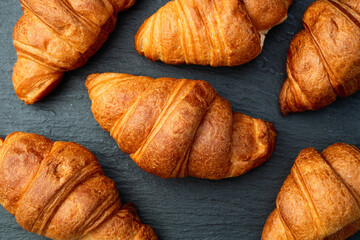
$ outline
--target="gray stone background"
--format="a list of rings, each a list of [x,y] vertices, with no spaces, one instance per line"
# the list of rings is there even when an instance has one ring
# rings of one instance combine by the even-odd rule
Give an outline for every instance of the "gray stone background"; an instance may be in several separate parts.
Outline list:
[[[172,66],[161,63],[154,63],[137,54],[134,48],[134,36],[143,21],[170,0],[139,0],[131,10],[119,14],[119,19],[116,29],[102,48],[84,67],[66,74],[63,81],[57,89],[43,101],[28,107],[15,96],[11,80],[12,68],[16,60],[16,55],[12,42],[12,28],[22,13],[19,0],[0,0],[0,132],[0,136],[4,137],[14,131],[21,131],[38,133],[55,140],[74,141],[90,149],[98,158],[106,174],[116,181],[123,202],[132,202],[136,204],[139,214],[144,222],[154,227],[160,239],[260,239],[264,224],[269,214],[275,207],[276,196],[298,153],[306,147],[314,147],[320,151],[335,142],[346,142],[360,147],[360,92],[345,99],[340,99],[329,107],[316,112],[293,114],[285,118],[280,115],[277,98],[283,81],[286,77],[286,54],[292,37],[302,28],[301,19],[306,8],[314,0],[296,0],[289,12],[289,17],[287,21],[271,30],[267,36],[262,54],[256,59],[245,65],[231,68],[223,67],[215,68],[199,66]],[[92,73],[108,71],[120,72],[157,77],[166,77],[200,79],[208,81],[224,97],[230,101],[234,110],[273,122],[278,132],[277,146],[273,155],[268,162],[246,174],[237,178],[214,181],[192,178],[164,180],[140,170],[129,156],[121,152],[112,138],[95,121],[90,110],[90,102],[84,83],[86,76]],[[44,239],[27,232],[17,225],[15,219],[0,206],[0,239]],[[360,239],[359,234],[350,239]]]

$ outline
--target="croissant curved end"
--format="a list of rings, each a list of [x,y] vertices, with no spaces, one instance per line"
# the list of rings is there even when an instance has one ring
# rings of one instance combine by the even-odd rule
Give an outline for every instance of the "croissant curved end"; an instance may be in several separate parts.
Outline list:
[[[135,44],[135,48],[138,53],[142,56],[144,56],[150,60],[154,62],[160,59],[156,58],[155,58],[151,55],[146,56],[145,53],[143,46],[143,42],[145,31],[149,21],[150,21],[151,17],[150,17],[144,21],[144,22],[140,27],[135,36],[134,40]]]
[[[4,142],[4,139],[0,138],[0,148],[1,148]]]
[[[289,78],[287,78],[284,82],[279,95],[279,103],[280,111],[285,118],[289,113],[303,112],[306,111],[312,111],[320,109],[324,105],[317,105],[319,106],[314,105],[309,100],[303,92],[294,90],[291,82]]]
[[[274,240],[272,239],[281,240],[286,240],[286,234],[282,224],[281,220],[279,216],[279,213],[277,209],[275,209],[270,215],[267,220],[264,228],[262,233],[261,240]]]
[[[288,107],[287,104],[287,94],[289,87],[289,81],[285,80],[280,92],[279,97],[280,112],[281,112],[284,117],[285,117],[291,112]]]
[[[55,89],[61,81],[61,78],[58,78],[58,79],[50,84],[46,84],[39,86],[39,88],[34,89],[26,93],[25,95],[16,88],[15,89],[16,94],[20,100],[25,101],[23,102],[27,105],[30,105],[40,101],[43,99]]]
[[[33,61],[28,60],[23,58],[19,58],[15,65],[13,69],[13,74],[12,79],[15,91],[17,96],[23,101],[27,104],[33,104],[41,100],[54,90],[61,81],[63,76],[64,72],[51,69]]]
[[[142,56],[144,56],[144,54],[142,42],[142,37],[144,30],[144,26],[146,25],[146,21],[148,21],[148,19],[141,25],[140,29],[137,32],[134,39],[135,47],[136,51]]]
[[[89,88],[91,83],[95,78],[96,80],[96,77],[100,75],[99,73],[95,73],[90,75],[86,78],[85,82],[85,86],[88,90]]]
[[[273,123],[269,122],[265,122],[268,128],[268,137],[271,144],[269,144],[270,148],[269,152],[270,156],[269,157],[271,156],[275,148],[276,144],[277,132],[275,127]]]

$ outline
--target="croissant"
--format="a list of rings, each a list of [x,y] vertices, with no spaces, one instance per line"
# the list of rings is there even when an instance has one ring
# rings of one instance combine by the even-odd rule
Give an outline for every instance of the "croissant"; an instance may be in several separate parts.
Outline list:
[[[259,55],[263,46],[265,35],[272,27],[285,21],[287,17],[287,10],[294,0],[178,0],[174,0],[169,2],[143,23],[135,37],[135,45],[138,53],[153,61],[160,60],[168,64],[190,64],[220,66],[235,66],[247,63]]]
[[[308,148],[300,152],[290,173],[280,190],[276,202],[276,208],[269,217],[265,225],[261,240],[298,240],[321,240],[325,239],[330,240],[338,240],[345,239],[360,230],[360,150],[354,146],[342,143],[338,143],[330,146],[321,153],[312,148]]]
[[[11,133],[5,140],[0,139],[0,203],[8,212],[15,216],[18,223],[26,230],[52,239],[113,240],[141,240],[157,239],[154,230],[140,221],[133,204],[126,204],[122,206],[115,183],[105,176],[95,156],[88,150],[80,145],[70,142],[53,142],[49,139],[39,135],[19,132]]]
[[[24,14],[15,25],[13,33],[13,41],[17,54],[18,58],[13,70],[13,83],[17,96],[27,104],[32,104],[39,101],[51,92],[60,82],[63,76],[64,72],[75,69],[85,64],[90,57],[101,47],[115,27],[118,12],[126,9],[135,3],[136,0],[53,0],[49,1],[37,0],[20,0]]]
[[[272,124],[261,120],[252,118],[241,113],[232,112],[230,103],[219,95],[206,81],[194,80],[165,78],[153,79],[149,77],[140,77],[127,74],[105,73],[91,75],[86,79],[86,84],[92,104],[91,109],[96,120],[104,130],[108,131],[116,141],[123,152],[128,153],[138,166],[148,172],[163,178],[173,178],[191,176],[200,178],[219,179],[238,176],[265,162],[271,155],[275,146],[276,132]]]
[[[337,97],[347,97],[360,89],[360,2],[357,0],[318,0],[311,5],[304,14],[303,21],[305,29],[298,33],[291,42],[287,60],[287,69],[288,77],[283,84],[279,98],[281,112],[285,115],[292,112],[299,112],[309,110],[318,110],[330,104],[335,101]]]

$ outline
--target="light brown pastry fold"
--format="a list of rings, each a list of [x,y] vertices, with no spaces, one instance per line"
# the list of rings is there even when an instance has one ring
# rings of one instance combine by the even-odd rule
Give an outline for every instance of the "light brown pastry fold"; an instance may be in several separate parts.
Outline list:
[[[305,29],[296,35],[292,41],[289,49],[287,63],[287,69],[288,77],[283,84],[279,98],[281,112],[285,115],[292,112],[299,112],[309,110],[318,110],[330,104],[335,101],[337,97],[347,97],[360,89],[360,3],[356,0],[318,0],[311,5],[304,14],[303,21]]]
[[[130,7],[137,0],[54,0],[45,2],[41,0],[20,0],[24,14],[15,25],[13,33],[13,41],[17,54],[18,58],[13,70],[13,83],[17,96],[27,104],[32,104],[42,99],[54,89],[62,79],[64,72],[77,68],[85,64],[89,58],[97,51],[106,40],[109,35],[114,29],[117,17],[117,13]]]
[[[205,81],[195,80],[164,78],[154,79],[149,77],[135,76],[127,74],[106,73],[89,75],[86,82],[92,104],[92,111],[96,120],[104,130],[108,131],[118,144],[121,150],[129,154],[139,167],[150,173],[165,178],[171,178],[191,176],[202,178],[218,179],[238,176],[265,162],[271,155],[275,146],[276,133],[272,124],[261,120],[252,118],[241,113],[233,112],[229,102],[218,95],[214,89]]]
[[[282,22],[287,18],[287,10],[294,0],[178,0],[174,0],[169,2],[143,23],[138,32],[135,38],[135,45],[138,53],[153,61],[160,60],[168,64],[192,64],[218,66],[234,66],[243,64],[250,61],[260,54],[265,36],[269,29]]]
[[[112,180],[105,176],[96,158],[90,151],[78,144],[71,142],[54,142],[40,135],[18,132],[9,135],[5,140],[0,139],[0,203],[8,212],[15,216],[19,225],[28,231],[54,239],[121,240],[157,239],[154,230],[150,227],[141,223],[133,204],[126,204],[122,206],[116,186]]]
[[[354,146],[342,143],[338,143],[330,146],[324,150],[321,154],[312,148],[308,148],[301,151],[295,162],[290,174],[286,179],[277,197],[276,204],[276,209],[271,213],[265,225],[262,236],[262,240],[333,240],[342,240],[352,235],[360,229],[360,150]]]

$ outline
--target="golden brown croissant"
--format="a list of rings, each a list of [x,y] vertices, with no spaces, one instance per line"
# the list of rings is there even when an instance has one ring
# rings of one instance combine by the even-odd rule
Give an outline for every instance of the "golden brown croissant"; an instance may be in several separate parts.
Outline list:
[[[324,150],[321,154],[312,148],[308,148],[300,152],[297,158],[289,176],[286,179],[277,197],[276,204],[276,208],[269,217],[265,225],[262,236],[262,240],[321,240],[325,239],[330,240],[339,240],[344,239],[352,235],[360,229],[360,150],[354,146],[342,143],[338,143],[330,146]]]
[[[272,124],[259,119],[255,119],[240,113],[232,112],[230,103],[219,95],[206,81],[194,80],[165,78],[153,79],[149,77],[142,77],[125,74],[109,73],[91,75],[87,78],[86,83],[92,103],[92,111],[96,120],[104,130],[109,131],[111,135],[117,142],[121,150],[129,154],[139,167],[152,174],[165,178],[192,176],[201,178],[218,179],[238,176],[265,162],[271,155],[275,146],[276,133]]]
[[[294,0],[177,0],[173,0],[161,8],[156,13],[146,20],[140,28],[135,38],[135,45],[138,53],[153,61],[160,60],[168,64],[192,64],[218,66],[234,66],[243,64],[250,61],[260,54],[266,34],[272,27],[283,22],[287,17],[287,10]]]
[[[0,138],[0,203],[6,210],[16,217],[17,221],[25,230],[54,239],[113,240],[124,240],[157,239],[154,230],[150,227],[141,223],[133,204],[127,204],[122,206],[115,183],[105,176],[95,156],[88,150],[80,145],[70,142],[54,142],[40,135],[18,132],[8,135],[4,142]]]
[[[317,110],[326,106],[335,101],[338,96],[343,97],[347,97],[360,89],[360,2],[357,0],[318,0],[311,5],[307,10],[303,18],[303,22],[305,29],[296,35],[292,41],[288,54],[287,65],[287,69],[288,77],[285,81],[282,87],[279,99],[281,112],[285,115],[291,112],[299,112],[309,110]]]
[[[130,7],[137,0],[53,0],[49,1],[37,0],[20,0],[24,14],[15,25],[13,33],[13,41],[17,54],[18,58],[13,70],[13,83],[17,96],[27,104],[32,104],[42,99],[48,94],[59,84],[65,71],[69,71],[84,65],[87,61],[101,46],[106,40],[108,36],[114,29],[117,17],[117,13]]]

